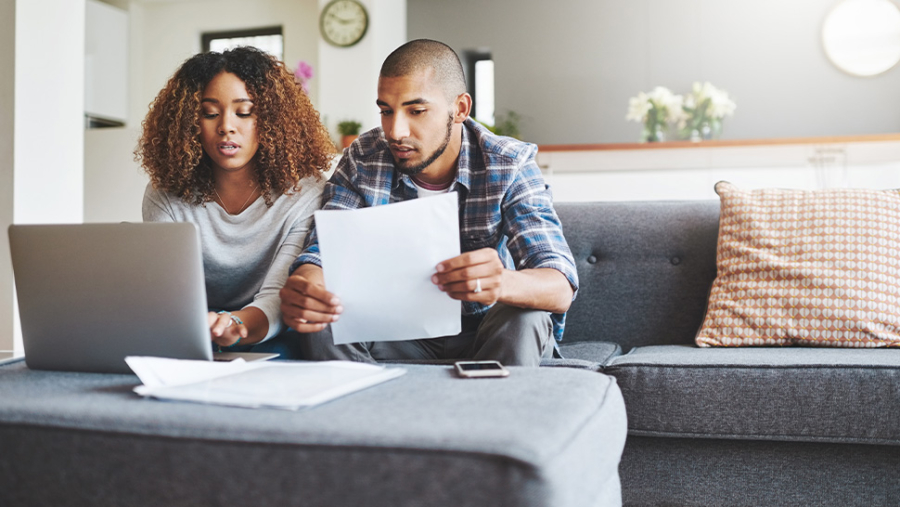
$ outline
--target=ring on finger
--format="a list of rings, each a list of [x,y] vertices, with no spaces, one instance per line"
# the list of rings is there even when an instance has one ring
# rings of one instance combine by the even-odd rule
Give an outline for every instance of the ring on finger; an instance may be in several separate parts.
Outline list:
[[[478,293],[482,292],[482,290],[480,278],[476,278],[476,286],[474,290],[473,289],[473,293]]]

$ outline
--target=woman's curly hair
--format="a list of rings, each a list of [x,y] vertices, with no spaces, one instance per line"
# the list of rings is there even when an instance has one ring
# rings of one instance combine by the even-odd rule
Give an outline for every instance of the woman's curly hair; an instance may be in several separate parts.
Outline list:
[[[210,81],[221,72],[233,73],[243,81],[253,104],[257,120],[258,150],[254,158],[259,187],[268,207],[279,195],[300,190],[300,179],[314,175],[319,179],[328,168],[335,150],[328,133],[307,96],[284,65],[268,54],[251,47],[240,47],[220,53],[212,52],[198,54],[185,61],[152,103],[143,124],[143,133],[134,155],[149,175],[153,186],[198,205],[213,200],[214,184],[210,158],[204,151],[200,142],[201,95]]]

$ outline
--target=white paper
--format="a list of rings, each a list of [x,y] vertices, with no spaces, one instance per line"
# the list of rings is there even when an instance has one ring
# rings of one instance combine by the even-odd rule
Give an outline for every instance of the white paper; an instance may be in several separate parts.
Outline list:
[[[431,280],[437,263],[460,255],[457,193],[453,192],[443,195],[354,210],[320,210],[315,213],[315,221],[323,267],[326,287],[340,298],[344,310],[338,321],[331,325],[335,344],[377,341],[397,341],[453,335],[461,332],[461,303],[441,291]]]
[[[144,385],[138,387],[153,388],[164,386],[171,386],[184,385],[209,380],[221,376],[242,372],[260,366],[261,364],[246,363],[242,358],[231,362],[221,362],[194,360],[182,360],[158,357],[138,356],[128,356],[125,360],[128,365],[135,373]]]
[[[145,384],[133,390],[140,395],[153,398],[252,408],[276,408],[293,410],[316,405],[403,375],[405,369],[342,361],[312,362],[280,362],[276,363],[235,361],[230,363],[129,356],[125,361]]]

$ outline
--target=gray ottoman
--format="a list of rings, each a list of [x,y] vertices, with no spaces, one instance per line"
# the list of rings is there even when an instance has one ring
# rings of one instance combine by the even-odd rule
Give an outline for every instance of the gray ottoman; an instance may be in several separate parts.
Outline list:
[[[30,371],[20,362],[0,367],[0,506],[110,505],[147,506],[467,506],[600,506],[621,504],[618,467],[626,435],[625,407],[619,390],[613,378],[593,372],[561,368],[513,368],[508,379],[459,379],[446,366],[405,366],[407,375],[306,411],[253,410],[142,399],[130,391],[138,383],[135,376]]]

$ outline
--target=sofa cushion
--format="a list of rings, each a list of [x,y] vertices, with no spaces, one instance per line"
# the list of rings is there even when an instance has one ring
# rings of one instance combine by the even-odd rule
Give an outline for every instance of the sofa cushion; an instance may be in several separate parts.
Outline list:
[[[614,358],[603,372],[616,377],[626,402],[630,435],[659,436],[868,443],[900,445],[900,349],[770,348],[701,348],[690,346],[651,346],[634,349],[628,354]]]
[[[561,344],[590,341],[616,342],[626,351],[636,346],[656,344],[692,344],[703,319],[710,286],[716,275],[715,254],[718,226],[719,202],[697,201],[559,203],[554,206],[563,225],[566,238],[575,259],[579,277],[579,291],[566,317],[566,328]]]
[[[900,192],[857,189],[829,189],[813,191],[770,189],[743,191],[725,181],[715,187],[722,201],[717,256],[718,274],[710,292],[708,312],[696,339],[699,346],[793,345],[798,344],[839,347],[869,347],[900,346]]]
[[[622,349],[618,344],[609,342],[600,342],[590,341],[588,342],[576,342],[572,343],[564,342],[559,344],[559,351],[562,357],[568,360],[576,360],[585,361],[599,366],[603,366],[607,364],[611,358],[621,355]]]

